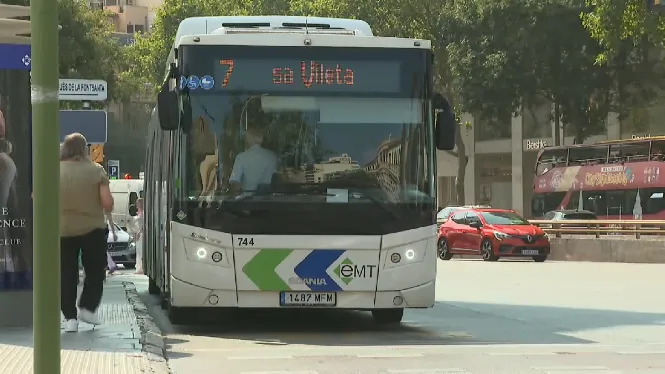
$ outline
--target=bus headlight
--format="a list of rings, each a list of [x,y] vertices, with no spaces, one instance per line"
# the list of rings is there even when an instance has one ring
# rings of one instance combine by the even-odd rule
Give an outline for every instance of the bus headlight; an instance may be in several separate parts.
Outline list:
[[[415,251],[412,249],[407,249],[404,253],[405,256],[407,260],[413,260],[415,257]]]
[[[196,255],[199,259],[203,259],[207,256],[207,252],[205,248],[201,247],[197,249],[196,254]]]

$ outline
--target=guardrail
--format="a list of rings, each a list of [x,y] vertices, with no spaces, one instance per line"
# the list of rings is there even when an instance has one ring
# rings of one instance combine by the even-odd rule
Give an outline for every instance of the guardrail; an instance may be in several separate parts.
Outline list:
[[[658,236],[665,236],[665,221],[661,220],[569,220],[561,221],[539,220],[529,220],[529,222],[540,227],[547,233],[557,238],[561,238],[563,234],[584,235],[594,235],[597,239],[604,235],[631,235],[638,239],[643,235]]]

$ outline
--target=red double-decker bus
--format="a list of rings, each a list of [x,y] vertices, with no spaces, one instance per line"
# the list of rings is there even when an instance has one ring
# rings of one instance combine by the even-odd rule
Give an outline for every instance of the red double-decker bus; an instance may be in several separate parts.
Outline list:
[[[665,136],[638,139],[610,141],[598,143],[544,148],[539,153],[535,173],[532,211],[534,216],[541,217],[548,211],[566,209],[582,209],[595,212],[599,219],[665,219],[665,175],[661,177],[661,166],[665,170]]]

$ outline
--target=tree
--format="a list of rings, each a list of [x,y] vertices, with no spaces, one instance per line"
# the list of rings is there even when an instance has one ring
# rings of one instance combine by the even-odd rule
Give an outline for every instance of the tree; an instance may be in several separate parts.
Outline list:
[[[598,63],[607,63],[610,58],[618,55],[627,47],[662,46],[665,35],[665,22],[660,16],[649,12],[645,0],[587,0],[588,7],[582,14],[583,23],[593,38],[597,40],[604,49],[598,56]]]

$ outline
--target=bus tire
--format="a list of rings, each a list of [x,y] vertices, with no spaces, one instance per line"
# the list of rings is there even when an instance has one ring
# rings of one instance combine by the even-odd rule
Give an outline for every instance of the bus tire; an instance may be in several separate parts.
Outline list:
[[[192,324],[192,318],[191,320],[192,313],[190,312],[190,308],[177,307],[171,306],[169,303],[167,311],[167,314],[170,321],[173,325],[187,325]]]
[[[148,293],[151,295],[159,295],[161,291],[157,284],[152,277],[149,277],[148,289]]]
[[[376,309],[372,310],[372,315],[375,323],[382,325],[395,325],[400,324],[403,317],[404,312],[404,308],[390,308],[388,309]]]

